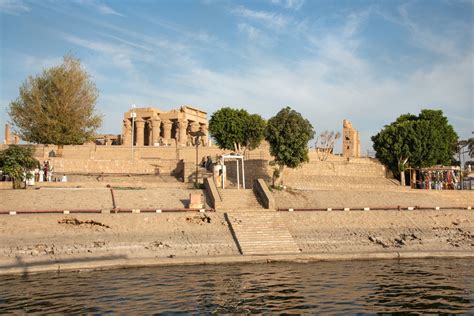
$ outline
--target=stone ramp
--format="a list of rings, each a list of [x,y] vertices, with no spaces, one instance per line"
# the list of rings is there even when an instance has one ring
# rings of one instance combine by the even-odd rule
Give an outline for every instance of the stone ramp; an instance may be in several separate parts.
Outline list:
[[[301,251],[289,231],[286,225],[278,212],[274,211],[262,211],[249,210],[245,211],[238,211],[225,213],[230,224],[239,247],[243,255],[262,255],[285,254],[291,254],[300,253]]]
[[[364,190],[387,191],[402,191],[409,190],[409,187],[401,187],[397,181],[397,180],[380,177],[361,177],[339,176],[332,176],[334,177],[307,175],[303,174],[302,175],[283,178],[285,184],[292,188],[304,190],[319,190],[323,189],[340,190]]]
[[[263,208],[257,199],[253,190],[249,189],[218,189],[219,195],[222,201],[220,209],[225,210],[234,210],[257,209],[263,209]]]
[[[359,159],[355,161],[311,161],[300,168],[293,169],[286,168],[283,175],[283,183],[291,188],[308,190],[333,189],[347,189],[351,190],[356,189],[386,191],[396,191],[405,190],[406,188],[400,187],[396,180],[385,178],[385,168],[382,164],[375,160],[367,159]]]

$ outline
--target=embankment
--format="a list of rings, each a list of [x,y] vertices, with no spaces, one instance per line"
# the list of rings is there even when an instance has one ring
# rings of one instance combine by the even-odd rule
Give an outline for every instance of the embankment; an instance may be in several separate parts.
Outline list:
[[[223,213],[87,214],[50,214],[0,215],[0,274],[48,271],[95,269],[155,265],[192,264],[208,264],[243,262],[338,260],[406,258],[441,257],[474,257],[474,210],[407,211],[373,211],[327,212],[279,212],[302,253],[287,255],[263,256],[250,256],[240,255]]]

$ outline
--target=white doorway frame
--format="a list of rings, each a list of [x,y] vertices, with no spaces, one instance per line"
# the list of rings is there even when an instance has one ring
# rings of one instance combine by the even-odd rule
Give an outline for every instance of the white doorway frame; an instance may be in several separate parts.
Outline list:
[[[242,186],[244,190],[245,188],[245,172],[244,161],[244,157],[243,155],[235,154],[226,154],[221,156],[221,161],[222,171],[225,164],[225,160],[231,161],[235,160],[236,162],[237,185],[237,188],[240,189],[240,175],[239,160],[241,161],[242,175]],[[222,173],[222,188],[225,189],[225,184],[224,173]]]

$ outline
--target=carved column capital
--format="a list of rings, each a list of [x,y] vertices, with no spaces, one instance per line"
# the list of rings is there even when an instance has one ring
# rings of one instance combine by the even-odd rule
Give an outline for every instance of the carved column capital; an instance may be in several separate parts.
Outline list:
[[[157,126],[158,127],[162,126],[161,125],[161,118],[157,117],[153,117],[155,118],[151,118],[150,120],[153,127]]]
[[[191,132],[198,132],[200,130],[200,126],[199,123],[194,121],[195,122],[191,122],[190,125]]]
[[[188,124],[188,120],[186,119],[181,119],[179,120],[178,121],[178,125],[180,129],[182,128],[186,129]]]
[[[135,120],[135,125],[136,123],[137,128],[143,128],[145,123],[145,120],[144,120],[140,118]]]

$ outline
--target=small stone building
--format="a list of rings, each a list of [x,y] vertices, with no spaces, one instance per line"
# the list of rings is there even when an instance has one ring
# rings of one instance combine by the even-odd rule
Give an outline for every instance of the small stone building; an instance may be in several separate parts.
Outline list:
[[[207,113],[199,109],[188,106],[183,106],[178,109],[167,111],[163,111],[159,109],[150,107],[146,108],[134,108],[124,113],[122,140],[122,145],[126,146],[130,146],[132,141],[132,131],[134,145],[139,147],[146,146],[171,146],[176,144],[178,146],[188,146],[193,145],[194,141],[193,133],[201,132],[201,143],[204,147],[208,145],[208,126]]]
[[[352,124],[349,120],[345,119],[343,122],[343,138],[342,142],[343,146],[343,157],[350,158],[356,158],[360,157],[360,145],[359,132],[354,128],[353,128]]]

